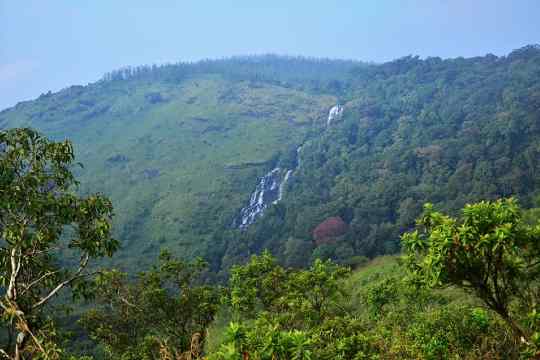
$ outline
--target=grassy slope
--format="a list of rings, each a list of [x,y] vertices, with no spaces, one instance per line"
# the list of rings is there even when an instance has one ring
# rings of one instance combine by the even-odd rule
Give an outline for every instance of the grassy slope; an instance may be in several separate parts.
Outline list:
[[[245,202],[253,188],[257,177],[267,170],[269,161],[281,151],[300,143],[309,130],[324,123],[324,116],[337,99],[329,96],[317,96],[278,86],[228,80],[216,75],[196,75],[177,84],[131,80],[99,83],[83,87],[73,87],[56,94],[40,97],[37,101],[23,103],[12,109],[0,113],[0,127],[32,126],[55,138],[69,138],[75,143],[78,159],[85,167],[77,171],[82,192],[102,192],[111,197],[116,209],[115,227],[124,247],[116,257],[115,262],[129,269],[154,260],[159,247],[167,247],[187,256],[205,255],[214,244],[207,244],[213,231],[230,224],[235,213]],[[157,101],[149,101],[149,94],[158,94],[162,97]]]

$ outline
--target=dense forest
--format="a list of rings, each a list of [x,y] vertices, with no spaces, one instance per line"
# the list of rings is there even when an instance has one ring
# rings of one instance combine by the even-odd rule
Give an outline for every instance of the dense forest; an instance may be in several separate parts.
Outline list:
[[[468,202],[515,195],[528,207],[539,187],[540,143],[540,48],[526,47],[501,58],[490,56],[468,59],[442,60],[434,57],[424,60],[408,57],[378,66],[354,71],[346,84],[340,99],[346,109],[342,121],[305,143],[300,154],[301,166],[293,178],[288,195],[283,202],[268,213],[246,238],[260,248],[270,248],[290,265],[305,265],[311,260],[309,256],[345,261],[353,255],[372,256],[397,252],[399,248],[399,234],[413,225],[425,202],[432,202],[445,211],[455,212]],[[348,226],[347,231],[331,242],[314,247],[312,232],[324,219],[338,215]]]
[[[121,69],[107,74],[97,83],[64,89],[0,112],[0,225],[1,309],[0,355],[8,359],[259,359],[532,358],[540,356],[539,274],[540,250],[540,47],[532,44],[504,56],[446,59],[408,56],[385,64],[267,55]]]

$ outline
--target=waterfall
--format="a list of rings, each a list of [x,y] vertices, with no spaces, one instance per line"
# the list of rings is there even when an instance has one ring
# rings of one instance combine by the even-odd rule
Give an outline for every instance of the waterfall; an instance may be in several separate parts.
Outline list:
[[[260,178],[254,190],[251,194],[248,204],[241,209],[238,215],[234,220],[232,226],[241,229],[246,229],[249,225],[253,224],[258,217],[262,216],[269,205],[274,205],[278,203],[282,200],[286,185],[293,173],[300,165],[300,152],[302,151],[304,144],[300,144],[296,149],[296,161],[293,169],[287,169],[283,170],[278,167],[272,168],[267,174]],[[328,118],[325,125],[329,126],[335,120],[339,118],[343,115],[343,106],[337,104],[332,107],[328,113]]]
[[[260,216],[261,216],[270,203],[276,204],[282,195],[283,187],[288,178],[287,174],[282,179],[280,175],[282,171],[279,167],[276,167],[262,177],[260,179],[250,197],[249,203],[244,207],[240,211],[238,218],[234,221],[233,226],[242,229],[246,228],[253,223]]]
[[[293,170],[289,169],[290,170],[287,170],[285,175],[283,179],[279,185],[278,195],[277,199],[273,201],[273,204],[277,204],[278,202],[282,200],[284,189],[287,182]]]
[[[264,212],[270,205],[274,205],[280,202],[283,198],[286,185],[293,173],[300,165],[300,155],[304,145],[303,143],[296,148],[296,160],[293,169],[283,169],[276,167],[259,179],[257,184],[249,199],[248,204],[241,209],[231,225],[235,228],[245,229],[255,222],[258,217],[262,216]],[[327,127],[335,120],[342,116],[344,109],[340,104],[337,104],[329,110],[327,121]]]
[[[248,204],[241,209],[238,215],[233,222],[232,226],[241,229],[245,229],[255,222],[258,217],[262,216],[264,212],[270,204],[274,205],[281,201],[283,197],[286,185],[294,170],[295,169],[281,169],[280,167],[276,167],[260,178],[253,192],[250,197]]]
[[[296,150],[296,168],[300,167],[300,154],[303,148],[304,144],[300,145],[299,145]]]
[[[340,104],[337,104],[331,108],[328,115],[327,122],[327,126],[330,126],[333,120],[340,118],[342,116],[344,109]]]

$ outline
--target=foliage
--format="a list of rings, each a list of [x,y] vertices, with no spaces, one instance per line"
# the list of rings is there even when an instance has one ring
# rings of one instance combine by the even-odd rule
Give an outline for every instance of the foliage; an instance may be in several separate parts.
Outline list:
[[[303,317],[294,315],[304,313],[305,308],[293,306],[275,306],[281,302],[302,303],[302,296],[284,285],[272,293],[268,288],[264,298],[257,290],[266,280],[279,278],[285,282],[296,277],[299,270],[281,268],[269,254],[253,257],[247,265],[234,267],[238,282],[231,283],[232,296],[237,298],[253,287],[257,288],[246,297],[259,300],[247,302],[254,305],[249,311],[241,311],[232,322],[219,328],[213,328],[211,334],[220,333],[221,345],[209,349],[209,359],[290,359],[295,357],[306,359],[443,359],[459,358],[476,359],[489,357],[502,358],[517,358],[518,348],[503,323],[489,311],[481,308],[475,299],[456,289],[448,289],[443,292],[417,287],[404,278],[405,270],[394,258],[378,259],[352,274],[344,274],[337,283],[329,282],[337,287],[337,292],[331,292],[328,310],[314,321],[309,315]],[[302,270],[304,277],[308,271],[312,277],[317,271],[315,266],[310,270]],[[247,308],[235,307],[234,302],[230,302],[233,311]],[[263,275],[257,277],[258,271],[263,269]],[[261,298],[272,300],[263,304]],[[248,284],[240,288],[237,284]]]
[[[230,286],[230,297],[227,301],[237,319],[244,321],[251,319],[251,322],[230,323],[224,343],[209,357],[216,359],[234,359],[246,356],[256,359],[314,359],[311,329],[318,326],[328,318],[334,316],[336,302],[342,294],[339,281],[347,274],[347,270],[327,261],[316,260],[309,269],[302,270],[286,269],[277,264],[275,259],[267,251],[260,256],[253,256],[247,264],[242,266],[235,266],[231,269]]]
[[[70,286],[75,295],[85,295],[86,280],[93,273],[89,268],[91,260],[105,256],[111,256],[118,246],[117,242],[110,237],[112,212],[111,201],[100,195],[81,197],[74,193],[76,182],[70,168],[74,159],[73,148],[69,141],[52,142],[29,128],[0,131],[0,249],[1,323],[7,334],[7,340],[2,346],[2,354],[9,359],[30,358],[58,358],[60,351],[54,342],[53,326],[47,316],[48,306],[59,292]]]
[[[268,324],[258,323],[256,327],[246,328],[242,325],[235,323],[230,323],[226,333],[226,343],[217,351],[209,356],[209,360],[232,360],[249,358],[256,360],[308,360],[315,359],[312,354],[312,346],[311,339],[304,332],[297,330],[284,331]]]
[[[526,321],[523,315],[528,314],[536,319],[540,289],[538,285],[540,266],[540,224],[533,226],[522,222],[520,208],[515,200],[511,198],[489,202],[485,201],[465,206],[461,219],[455,219],[433,210],[431,204],[425,205],[426,213],[417,221],[420,229],[406,234],[402,237],[406,254],[406,261],[414,279],[429,286],[454,285],[470,290],[511,326],[517,337],[531,346],[537,346],[536,342],[540,329],[536,320]]]
[[[339,280],[347,274],[347,269],[327,261],[316,260],[309,269],[285,269],[277,264],[275,258],[265,251],[261,256],[253,256],[247,264],[242,266],[234,266],[231,270],[230,285],[230,302],[232,310],[238,315],[249,318],[254,317],[257,312],[261,315],[287,328],[301,327],[300,324],[311,326],[319,323],[329,316],[337,298],[342,295],[339,285]]]
[[[201,352],[206,328],[213,319],[219,305],[220,292],[218,288],[200,284],[200,277],[205,265],[200,259],[189,263],[174,258],[169,252],[162,251],[159,264],[149,271],[138,274],[135,282],[128,280],[127,274],[114,270],[104,272],[98,276],[93,287],[95,295],[93,303],[97,305],[83,315],[81,322],[93,338],[105,347],[106,352],[111,359],[156,359],[164,352],[175,354],[191,353],[194,357]]]

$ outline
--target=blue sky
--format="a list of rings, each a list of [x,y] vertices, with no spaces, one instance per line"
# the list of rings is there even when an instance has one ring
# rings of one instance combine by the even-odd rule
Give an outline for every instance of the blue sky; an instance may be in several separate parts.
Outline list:
[[[32,99],[49,90],[56,91],[73,84],[86,84],[97,80],[105,72],[127,65],[137,65],[221,57],[244,54],[271,53],[353,59],[382,62],[406,55],[453,57],[483,55],[487,53],[503,55],[523,45],[540,42],[540,0],[325,0],[249,0],[180,0],[176,1],[156,0],[139,1],[135,0],[0,0],[0,109],[14,105],[19,101]]]

